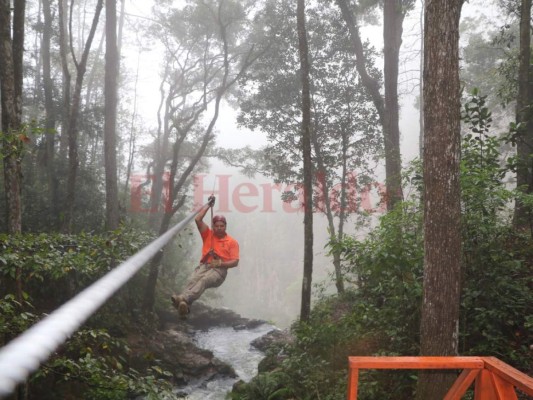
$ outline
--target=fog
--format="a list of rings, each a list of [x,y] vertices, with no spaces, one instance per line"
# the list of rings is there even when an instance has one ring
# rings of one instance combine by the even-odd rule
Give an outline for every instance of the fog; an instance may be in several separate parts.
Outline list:
[[[223,212],[216,204],[213,212],[225,215],[228,223],[227,232],[240,242],[240,261],[238,267],[230,270],[224,284],[216,290],[217,296],[215,304],[230,308],[247,317],[264,319],[283,327],[288,325],[299,315],[302,278],[303,274],[303,211],[299,210],[296,202],[290,205],[281,202],[279,191],[264,189],[275,186],[272,181],[264,177],[246,178],[235,169],[214,164],[206,180],[212,178],[216,174],[229,176],[229,193],[216,187],[217,204],[229,198],[229,211]],[[325,246],[328,240],[327,221],[322,214],[314,213],[314,266],[313,283],[324,283],[332,291],[330,275],[333,271]],[[239,184],[257,188],[257,194],[238,199]],[[255,209],[251,211],[244,211],[242,205]]]
[[[283,184],[277,186],[273,180],[261,175],[250,178],[240,174],[237,168],[229,167],[215,160],[211,166],[209,173],[197,175],[197,180],[202,183],[196,186],[196,190],[202,195],[204,200],[213,192],[216,198],[216,203],[212,213],[225,215],[228,225],[226,231],[240,243],[240,261],[238,267],[230,270],[224,284],[219,288],[210,290],[204,298],[210,304],[229,308],[247,317],[263,319],[273,323],[280,327],[286,327],[298,317],[300,310],[300,302],[303,271],[304,228],[303,223],[303,211],[297,201],[290,203],[282,203],[280,196],[283,190],[290,188]],[[313,284],[318,285],[313,291],[315,296],[322,292],[331,293],[335,291],[333,276],[334,269],[326,247],[329,237],[327,220],[324,214],[315,211],[313,219],[314,234],[313,269]],[[366,228],[355,229],[355,221],[351,217],[346,224],[346,233],[361,237],[365,236]],[[380,215],[379,197],[373,195],[370,201],[376,212],[373,221]],[[193,252],[199,259],[201,246],[199,235],[195,233],[196,247]],[[208,223],[210,213],[203,219]]]
[[[247,317],[269,320],[281,327],[289,325],[299,315],[303,264],[303,211],[295,209],[295,205],[284,205],[280,199],[280,190],[274,187],[272,179],[258,175],[252,178],[240,174],[237,168],[228,167],[215,160],[210,160],[210,167],[204,178],[202,195],[205,201],[213,189],[217,198],[215,213],[225,215],[228,222],[228,233],[239,241],[241,254],[239,266],[231,270],[224,284],[205,298],[215,305],[228,307]],[[404,166],[419,155],[419,112],[415,105],[419,93],[420,59],[420,1],[417,7],[405,18],[400,70],[401,115],[400,119],[401,139],[401,149]],[[135,67],[139,63],[137,86],[138,125],[155,126],[159,98],[158,91],[159,81],[157,60],[162,58],[156,45],[139,50],[137,37],[133,34],[124,46],[123,65],[131,76]],[[235,121],[237,112],[226,104],[222,108],[217,124],[217,145],[226,148],[238,148],[246,145],[258,149],[267,144],[265,136],[262,132],[251,132],[237,126]],[[323,284],[327,291],[333,292],[331,277],[333,267],[325,247],[328,241],[327,220],[321,213],[314,213],[314,264],[313,283]],[[137,18],[149,15],[152,2],[144,0],[130,0],[127,4],[128,19],[133,26]],[[382,49],[382,26],[362,27],[362,36],[370,40],[378,49]],[[484,2],[472,1],[463,6],[463,16],[468,16],[479,11]],[[354,220],[347,220],[346,232],[363,238],[366,231],[356,227]],[[377,182],[383,181],[383,164],[376,169]],[[201,245],[197,240],[197,251],[199,255]],[[373,198],[374,207],[378,199]]]

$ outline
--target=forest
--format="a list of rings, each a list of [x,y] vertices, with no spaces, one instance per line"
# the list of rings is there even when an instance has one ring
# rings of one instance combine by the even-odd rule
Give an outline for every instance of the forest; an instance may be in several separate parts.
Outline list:
[[[195,212],[214,194],[217,200],[213,210],[228,217],[228,232],[239,241],[242,258],[219,289],[207,291],[201,301],[285,328],[292,340],[272,344],[252,380],[235,385],[225,398],[236,400],[338,400],[346,398],[348,356],[493,356],[532,377],[533,373],[533,76],[531,0],[0,0],[0,159],[0,340],[3,347]],[[177,318],[169,298],[183,288],[199,258],[201,243],[193,221],[155,253],[137,273],[8,395],[8,399],[179,399],[179,376],[153,356],[133,362],[133,340],[154,338],[168,318]],[[359,399],[442,400],[457,373],[368,371],[359,378]],[[519,391],[518,399],[532,398]]]

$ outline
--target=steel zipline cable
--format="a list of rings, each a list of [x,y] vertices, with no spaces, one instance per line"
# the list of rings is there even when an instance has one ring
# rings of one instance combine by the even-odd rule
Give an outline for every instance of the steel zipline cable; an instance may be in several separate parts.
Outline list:
[[[151,259],[160,250],[195,217],[199,211],[195,211],[145,247],[50,314],[0,349],[0,399],[14,392],[18,384],[25,382],[31,373],[37,370],[42,363],[62,344],[101,306]]]

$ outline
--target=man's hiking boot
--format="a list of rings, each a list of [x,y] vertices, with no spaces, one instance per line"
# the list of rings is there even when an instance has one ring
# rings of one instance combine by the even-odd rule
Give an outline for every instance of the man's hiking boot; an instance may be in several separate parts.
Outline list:
[[[186,317],[189,312],[189,307],[186,301],[181,301],[178,306],[178,311],[181,317],[184,318]]]
[[[183,296],[179,295],[173,295],[171,298],[172,302],[174,306],[178,311],[178,312],[182,318],[185,318],[186,316],[189,312],[189,307]]]

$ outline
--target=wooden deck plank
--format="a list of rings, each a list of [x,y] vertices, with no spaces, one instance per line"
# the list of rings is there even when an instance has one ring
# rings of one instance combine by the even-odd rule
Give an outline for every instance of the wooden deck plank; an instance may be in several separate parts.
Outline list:
[[[347,400],[357,400],[358,384],[359,369],[350,369],[348,380],[348,391]]]
[[[455,357],[450,357],[349,357],[349,362],[350,368],[371,369],[481,369],[485,366],[483,360],[479,357]]]
[[[489,370],[483,369],[480,373],[476,380],[474,400],[499,400],[495,389],[493,380],[491,376],[492,374]]]
[[[465,369],[459,376],[450,389],[446,395],[443,400],[459,400],[464,394],[468,389],[481,370],[479,369]]]
[[[454,356],[448,357],[367,357],[351,356],[349,360],[349,368],[347,400],[357,400],[357,394],[359,374],[359,369],[454,369],[463,369],[463,371],[447,393],[445,400],[460,400],[475,379],[475,400],[517,400],[516,388],[528,395],[533,396],[533,378],[514,368],[494,357],[458,357]]]
[[[513,385],[497,375],[498,374],[492,373],[492,377],[495,389],[499,399],[504,400],[517,400],[517,396]]]
[[[496,374],[505,380],[509,382],[515,386],[528,395],[533,396],[533,378],[512,367],[500,360],[494,357],[481,357],[485,364],[485,368],[490,371]]]

